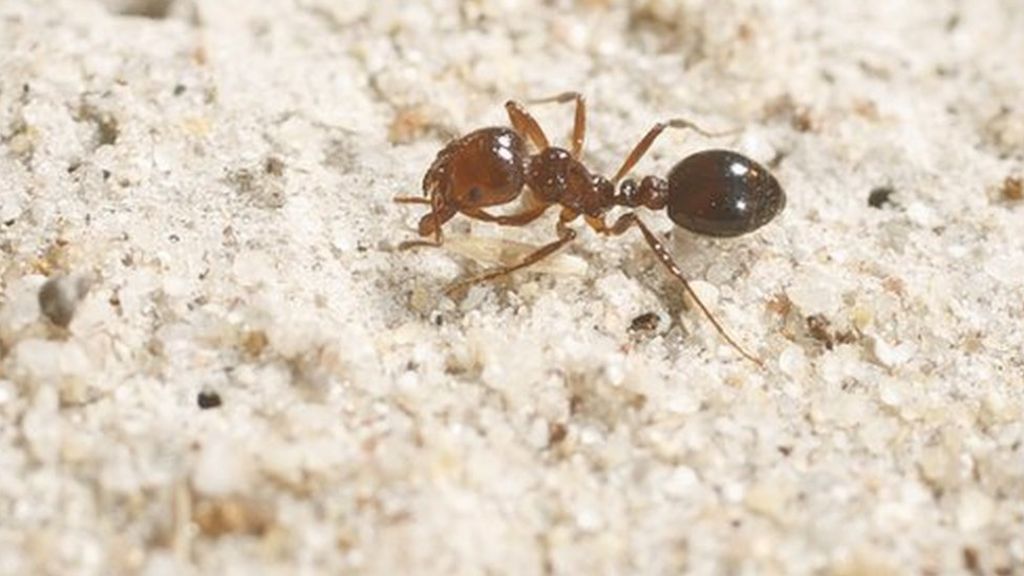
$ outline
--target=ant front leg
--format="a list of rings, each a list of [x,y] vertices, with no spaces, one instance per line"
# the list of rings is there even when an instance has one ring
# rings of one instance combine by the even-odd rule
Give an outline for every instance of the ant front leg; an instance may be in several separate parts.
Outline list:
[[[719,137],[734,133],[737,131],[710,132],[685,119],[672,119],[667,121],[658,123],[644,136],[627,157],[612,179],[612,183],[618,183],[635,165],[647,152],[654,142],[666,128],[689,129],[707,137]]]
[[[404,251],[417,248],[440,248],[444,243],[439,241],[417,240],[402,241],[398,246],[398,251]]]
[[[738,352],[744,357],[763,368],[764,364],[760,359],[748,352],[733,339],[696,294],[669,252],[651,230],[633,213],[627,213],[616,220],[611,227],[607,227],[603,220],[588,218],[588,223],[598,232],[609,235],[621,235],[634,226],[640,230],[649,246],[656,255],[658,259],[682,285],[684,289],[697,305],[723,338]]]
[[[432,231],[434,240],[411,240],[400,243],[398,247],[399,252],[415,248],[440,248],[443,244],[443,235],[438,217],[436,212],[432,211],[421,219],[420,229],[424,231],[424,222]],[[423,235],[430,235],[430,231],[428,233]]]
[[[572,157],[577,160],[581,160],[586,130],[586,102],[584,97],[578,92],[566,92],[553,96],[539,99],[529,100],[528,103],[532,104],[555,103],[566,103],[571,101],[575,101],[575,108],[573,129],[572,136],[572,147],[571,151]]]
[[[420,247],[440,247],[442,244],[442,238],[440,234],[440,229],[438,226],[434,241],[416,240],[405,241],[399,244],[398,250],[403,251]],[[432,204],[432,200],[428,198],[418,197],[395,197],[393,201],[400,204]],[[434,213],[432,212],[427,214],[430,216]]]
[[[441,197],[433,193],[430,198],[408,197],[397,197],[393,199],[397,203],[420,204],[427,204],[431,205],[431,210],[421,218],[418,227],[419,234],[425,237],[433,235],[433,241],[425,240],[414,240],[402,242],[397,249],[401,251],[422,247],[440,247],[443,243],[442,225],[456,213],[450,206],[441,205]]]

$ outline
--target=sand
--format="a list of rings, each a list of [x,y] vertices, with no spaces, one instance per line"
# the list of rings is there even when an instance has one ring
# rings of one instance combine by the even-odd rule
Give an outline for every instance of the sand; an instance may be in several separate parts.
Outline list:
[[[659,0],[370,2],[366,0],[1,0],[0,22],[0,574],[1024,574],[1024,209],[1020,180],[1024,175],[1024,7],[1016,0],[866,2]],[[709,147],[736,149],[771,167],[789,196],[785,213],[755,234],[716,240],[676,229],[664,214],[642,212],[728,331],[765,361],[764,369],[740,358],[688,302],[637,234],[608,239],[577,225],[581,238],[545,267],[446,298],[446,284],[554,238],[554,213],[527,228],[501,228],[456,217],[440,250],[397,251],[414,233],[422,207],[393,204],[393,196],[418,194],[423,173],[446,139],[481,126],[505,124],[503,104],[577,89],[589,99],[586,164],[607,175],[655,121],[681,116],[729,136],[668,132],[636,169],[637,174],[664,174],[684,155]],[[531,107],[554,141],[567,143],[572,107],[550,103]]]

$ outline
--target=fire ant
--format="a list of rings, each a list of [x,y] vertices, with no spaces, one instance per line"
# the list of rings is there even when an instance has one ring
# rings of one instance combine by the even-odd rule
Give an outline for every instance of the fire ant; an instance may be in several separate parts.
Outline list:
[[[586,128],[586,102],[580,93],[568,92],[530,103],[576,103],[570,150],[552,146],[541,127],[519,102],[509,101],[505,105],[512,127],[487,127],[472,132],[449,143],[439,153],[423,179],[423,197],[398,197],[395,202],[427,204],[431,210],[419,220],[418,235],[434,239],[403,242],[400,249],[422,246],[440,246],[443,242],[442,225],[457,214],[506,226],[522,226],[538,218],[555,204],[561,208],[556,227],[557,239],[535,250],[517,264],[498,267],[451,284],[445,291],[450,294],[474,284],[502,277],[538,262],[573,241],[578,234],[567,225],[581,215],[594,232],[615,236],[637,227],[664,267],[675,277],[721,335],[738,353],[761,366],[761,361],[746,351],[729,335],[695,293],[664,245],[634,211],[624,214],[608,225],[605,214],[614,207],[667,209],[669,218],[677,225],[699,234],[726,238],[751,232],[770,222],[786,205],[785,194],[772,174],[757,162],[730,150],[706,150],[687,156],[671,169],[666,178],[648,175],[638,181],[625,177],[666,128],[688,129],[710,137],[724,134],[707,132],[690,121],[678,118],[655,124],[633,149],[611,179],[591,173],[581,161]],[[521,197],[521,210],[507,215],[493,215],[484,208],[510,203]],[[529,154],[527,140],[538,150]]]

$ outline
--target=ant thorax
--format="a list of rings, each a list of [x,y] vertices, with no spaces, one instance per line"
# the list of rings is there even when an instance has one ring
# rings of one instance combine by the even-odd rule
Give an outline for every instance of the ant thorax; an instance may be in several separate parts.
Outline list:
[[[602,215],[613,207],[644,207],[655,210],[663,209],[668,200],[668,185],[664,179],[653,176],[644,177],[639,183],[633,179],[624,179],[618,187],[606,177],[592,173],[566,150],[558,147],[549,147],[526,159],[526,184],[538,201],[560,205],[577,213],[594,217]]]
[[[526,159],[526,183],[533,192],[536,198],[542,202],[565,205],[567,200],[571,200],[574,191],[578,190],[584,182],[589,180],[589,173],[584,166],[573,158],[567,150],[555,147],[548,147]]]
[[[602,176],[593,174],[566,150],[558,147],[549,147],[526,159],[526,183],[535,198],[541,202],[560,205],[576,213],[591,216],[599,216],[615,205],[614,184]]]

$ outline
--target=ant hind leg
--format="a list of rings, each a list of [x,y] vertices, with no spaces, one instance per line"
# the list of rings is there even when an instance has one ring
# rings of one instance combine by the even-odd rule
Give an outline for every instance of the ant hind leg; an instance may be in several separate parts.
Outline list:
[[[634,226],[640,230],[649,246],[656,255],[658,259],[682,285],[684,289],[697,305],[705,316],[712,324],[725,341],[744,357],[763,368],[764,364],[760,359],[748,352],[736,341],[729,334],[700,299],[687,280],[667,249],[650,229],[633,213],[627,213],[616,220],[611,227],[606,226],[603,221],[587,220],[598,232],[610,235],[621,235]]]
[[[733,130],[718,132],[712,132],[705,130],[692,122],[688,120],[677,118],[655,124],[632,150],[612,179],[612,183],[618,183],[636,164],[647,152],[654,142],[666,128],[689,129],[707,137],[721,137],[738,132]]]

